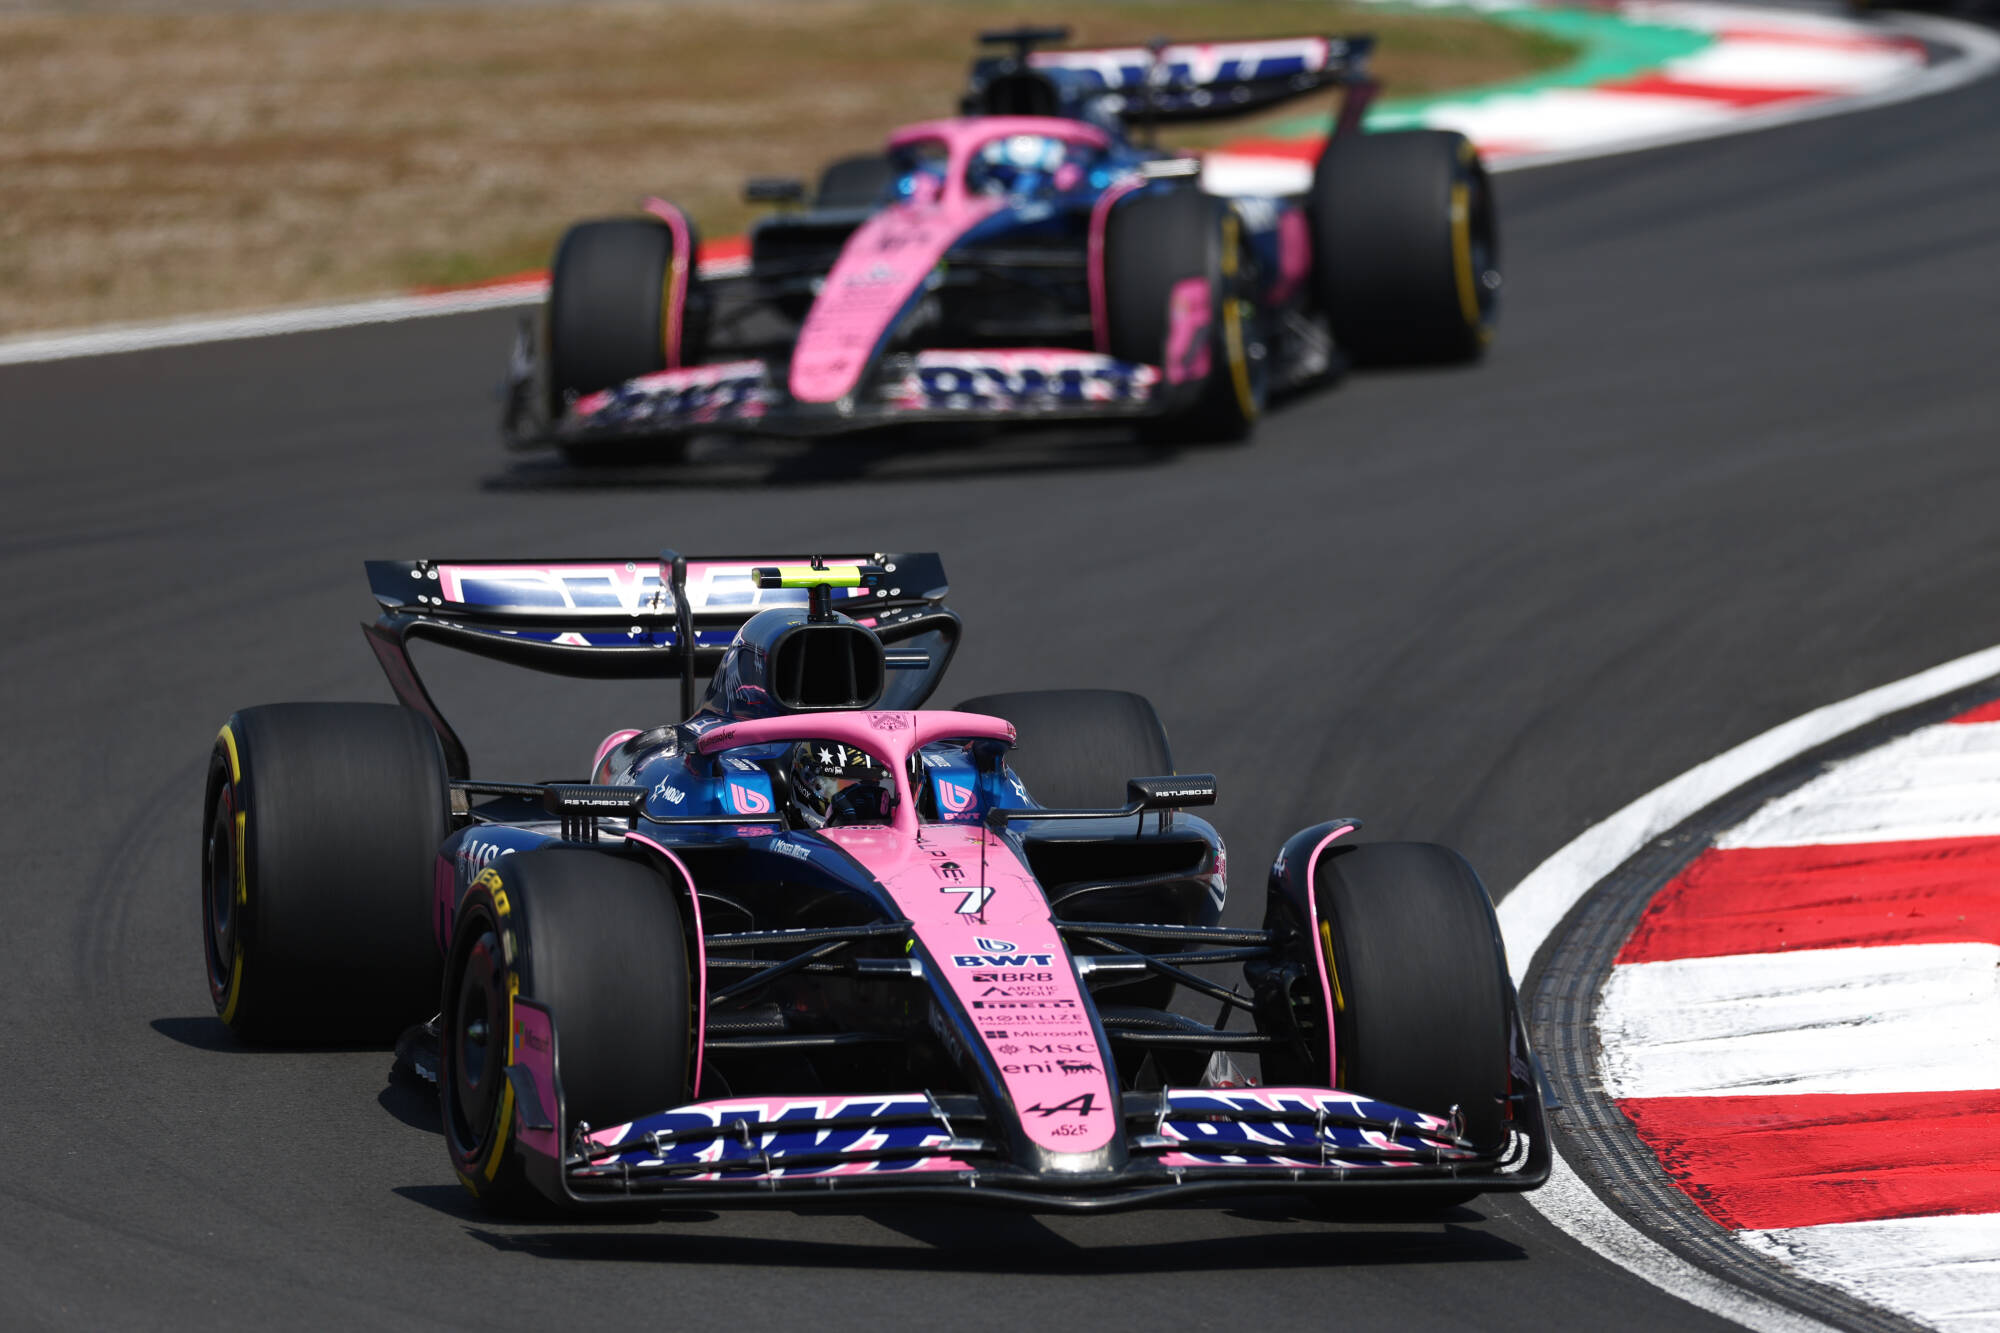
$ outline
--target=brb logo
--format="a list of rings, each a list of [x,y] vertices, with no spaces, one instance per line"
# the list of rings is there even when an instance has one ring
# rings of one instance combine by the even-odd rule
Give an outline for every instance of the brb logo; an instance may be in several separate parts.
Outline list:
[[[997,968],[1052,967],[1054,954],[1048,953],[1015,953],[1016,943],[1007,940],[987,937],[974,937],[974,946],[984,952],[976,954],[953,954],[953,965],[960,968]]]

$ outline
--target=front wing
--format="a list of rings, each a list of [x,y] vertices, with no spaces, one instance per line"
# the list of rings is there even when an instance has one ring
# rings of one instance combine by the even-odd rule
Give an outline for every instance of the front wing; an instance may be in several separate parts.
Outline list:
[[[941,1198],[1059,1211],[1108,1211],[1162,1203],[1193,1195],[1339,1190],[1515,1192],[1535,1188],[1549,1176],[1550,1151],[1539,1099],[1529,1096],[1502,1152],[1482,1153],[1457,1136],[1451,1123],[1351,1093],[1310,1087],[1182,1088],[1122,1095],[1123,1139],[1104,1165],[1085,1172],[1036,1172],[1006,1160],[1003,1130],[976,1096],[920,1093],[734,1098],[693,1103],[597,1131],[584,1124],[556,1131],[562,1115],[542,1108],[560,1099],[552,1065],[529,1059],[510,1068],[518,1127],[530,1178],[549,1198],[574,1207],[641,1200],[787,1206],[809,1198]]]
[[[926,350],[890,357],[858,393],[835,403],[804,403],[789,397],[782,366],[754,359],[666,370],[578,399],[552,428],[552,441],[563,444],[701,432],[733,432],[802,436],[839,433],[907,422],[1095,419],[1160,415],[1175,404],[1160,367],[1123,361],[1102,354],[1064,349],[1002,350]]]

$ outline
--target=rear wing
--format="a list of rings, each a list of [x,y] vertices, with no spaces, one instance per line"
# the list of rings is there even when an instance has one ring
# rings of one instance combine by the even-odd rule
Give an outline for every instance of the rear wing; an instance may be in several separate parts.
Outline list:
[[[811,562],[871,566],[880,571],[866,587],[833,589],[831,605],[891,643],[922,639],[931,652],[921,671],[899,671],[899,691],[921,702],[935,685],[956,646],[960,621],[943,603],[949,588],[937,553],[686,557],[668,551],[650,557],[546,560],[441,559],[367,561],[370,588],[382,612],[362,629],[399,701],[423,715],[438,734],[453,778],[470,777],[465,747],[439,712],[409,658],[409,643],[422,640],[545,673],[595,679],[681,679],[681,718],[692,712],[695,681],[715,670],[738,630],[756,613],[775,607],[808,606],[807,589],[759,587],[752,571],[762,566]]]
[[[1098,48],[1031,49],[1063,32],[1059,29],[1024,29],[982,35],[982,41],[1015,45],[1015,54],[977,60],[965,100],[968,113],[1036,110],[1097,120],[1108,114],[1133,125],[1192,121],[1258,113],[1288,100],[1334,87],[1348,92],[1340,117],[1341,130],[1356,124],[1378,87],[1366,68],[1376,40],[1371,35],[1315,35]],[[1033,85],[1038,78],[1046,89],[1038,95]]]

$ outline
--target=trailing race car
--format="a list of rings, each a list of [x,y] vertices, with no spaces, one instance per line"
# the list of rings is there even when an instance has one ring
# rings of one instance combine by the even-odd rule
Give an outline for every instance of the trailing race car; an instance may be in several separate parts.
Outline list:
[[[913,421],[1139,418],[1154,432],[1196,441],[1246,436],[1271,395],[1324,379],[1350,362],[1449,362],[1479,357],[1491,334],[1500,279],[1493,202],[1479,157],[1463,135],[1437,131],[1362,132],[1359,124],[1377,85],[1365,73],[1373,38],[1320,36],[1117,49],[1035,49],[1066,29],[1026,29],[983,36],[1013,52],[976,61],[959,117],[903,127],[883,151],[828,166],[809,207],[800,181],[752,180],[748,197],[785,206],[751,228],[747,265],[728,273],[698,266],[699,238],[686,212],[650,198],[644,216],[580,222],[557,245],[544,319],[524,325],[511,362],[504,431],[516,445],[556,444],[578,462],[628,454],[633,439],[669,444],[700,431],[818,434]],[[1216,198],[1201,189],[1201,161],[1153,146],[1153,126],[1251,112],[1330,87],[1342,91],[1341,108],[1305,196]]]
[[[1002,694],[926,709],[960,637],[936,555],[871,555],[805,563],[682,560],[371,562],[380,619],[365,630],[402,705],[282,704],[237,712],[221,731],[208,772],[202,885],[208,978],[219,1015],[248,1041],[382,1040],[407,1025],[399,1055],[437,1083],[451,1164],[468,1189],[501,1207],[545,1201],[576,1210],[634,1197],[755,1204],[902,1194],[1072,1209],[1127,1207],[1202,1193],[1390,1189],[1438,1203],[1539,1185],[1551,1162],[1538,1081],[1487,893],[1462,857],[1438,845],[1354,842],[1355,819],[1328,819],[1291,837],[1272,865],[1261,927],[1226,927],[1223,842],[1191,809],[1214,800],[1213,777],[1176,774],[1163,726],[1142,697],[1099,689]],[[476,778],[406,652],[417,638],[569,676],[679,678],[681,721],[606,736],[576,782],[507,783]],[[1212,1024],[1173,1008],[1175,996],[1219,1008]],[[1233,987],[1192,969],[1237,965]]]

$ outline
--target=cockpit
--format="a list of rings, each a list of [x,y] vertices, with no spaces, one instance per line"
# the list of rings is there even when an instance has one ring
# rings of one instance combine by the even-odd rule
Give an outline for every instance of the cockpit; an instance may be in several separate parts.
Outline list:
[[[1002,199],[1015,204],[1045,200],[1087,186],[1100,186],[1109,178],[1103,169],[1103,150],[1092,144],[1047,134],[1026,132],[996,136],[970,151],[965,160],[963,185],[969,197]],[[890,153],[893,167],[891,202],[935,203],[946,194],[952,156],[945,141],[925,138],[896,145]]]
[[[793,744],[778,763],[788,795],[792,823],[810,829],[894,823],[900,792],[887,761],[858,747],[835,740],[803,740]],[[1026,791],[1004,765],[1004,744],[988,740],[944,740],[931,742],[910,755],[905,776],[919,823],[978,823],[989,809],[1027,805]]]

